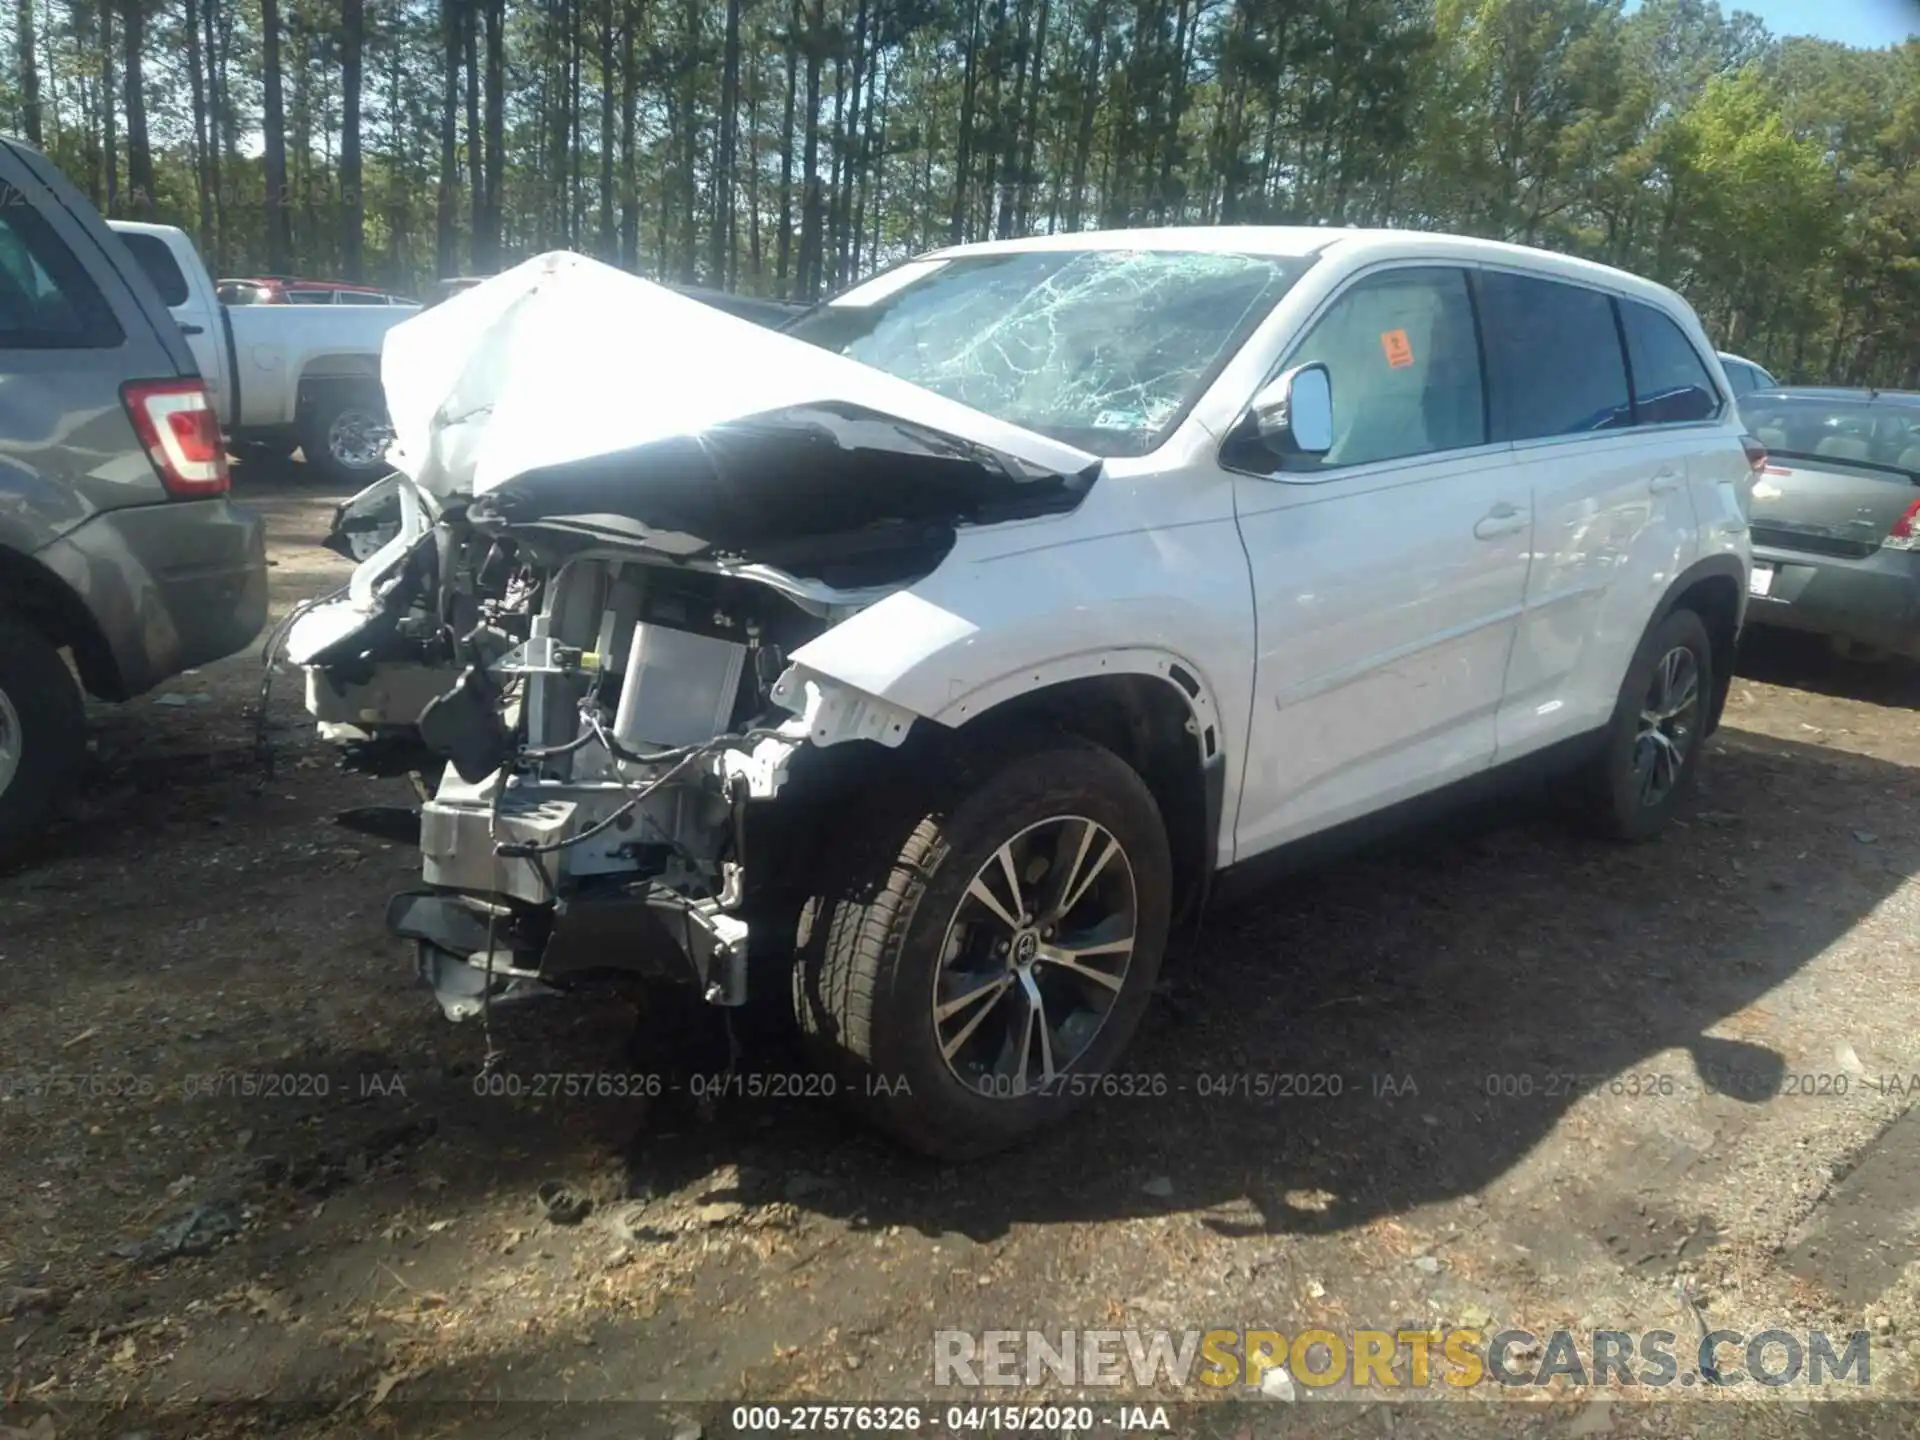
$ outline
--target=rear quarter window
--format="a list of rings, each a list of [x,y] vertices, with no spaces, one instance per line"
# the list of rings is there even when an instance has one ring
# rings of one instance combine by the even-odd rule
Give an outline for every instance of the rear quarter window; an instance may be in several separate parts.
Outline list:
[[[118,347],[126,337],[108,302],[82,264],[34,205],[18,203],[0,207],[0,349],[103,349]]]
[[[189,297],[188,281],[165,242],[153,235],[142,233],[121,233],[120,237],[160,294],[163,303],[170,308],[187,303]]]
[[[1713,418],[1722,403],[1709,371],[1682,329],[1668,315],[1641,303],[1623,299],[1617,301],[1627,348],[1637,422],[1641,424],[1685,423]]]
[[[1477,282],[1487,356],[1496,439],[1521,440],[1598,432],[1630,424],[1632,411],[1626,367],[1609,295],[1541,277],[1483,271]]]

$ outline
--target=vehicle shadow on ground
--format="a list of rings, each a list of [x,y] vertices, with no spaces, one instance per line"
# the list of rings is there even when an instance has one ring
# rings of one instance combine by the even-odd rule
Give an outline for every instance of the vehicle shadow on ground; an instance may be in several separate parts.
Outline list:
[[[919,1161],[881,1143],[832,1104],[732,1097],[706,1117],[679,1106],[596,1103],[546,1112],[476,1098],[473,1081],[455,1073],[340,1154],[342,1108],[317,1109],[307,1130],[324,1159],[291,1176],[277,1161],[274,1183],[348,1185],[393,1147],[432,1143],[437,1174],[432,1206],[450,1216],[485,1191],[524,1190],[530,1226],[537,1183],[558,1173],[608,1209],[678,1192],[734,1209],[786,1205],[833,1230],[883,1234],[891,1227],[986,1244],[1020,1227],[1191,1213],[1225,1236],[1335,1234],[1486,1189],[1527,1157],[1582,1097],[1624,1080],[1654,1094],[1742,1108],[1774,1096],[1792,1058],[1720,1029],[1847,933],[1920,864],[1920,835],[1911,830],[1912,771],[1879,760],[1749,733],[1722,731],[1692,808],[1663,840],[1626,848],[1574,838],[1535,810],[1479,811],[1375,854],[1289,880],[1212,922],[1192,952],[1181,956],[1127,1067],[1138,1095],[1101,1100],[1063,1128],[1013,1153],[956,1169]],[[494,1020],[503,1074],[678,1067],[685,1076],[714,1060],[675,1011],[628,1039],[605,1007],[573,1016],[565,1002],[501,1008]],[[548,1399],[584,1342],[531,1331],[525,1341],[437,1366],[409,1386],[408,1396]],[[659,1380],[647,1367],[693,1340],[675,1329],[643,1341],[630,1318],[601,1340],[608,1393]],[[339,1256],[289,1254],[278,1283],[309,1290],[326,1285]],[[641,1202],[636,1244],[701,1244],[686,1234],[647,1235],[645,1221],[673,1207]],[[395,1063],[375,1055],[332,1058],[351,1070]],[[468,1242],[447,1236],[457,1274]],[[363,1196],[375,1208],[404,1180]]]
[[[1692,810],[1663,840],[1627,848],[1580,839],[1538,812],[1482,810],[1402,840],[1390,850],[1278,883],[1260,899],[1213,918],[1194,951],[1170,963],[1166,993],[1128,1060],[1127,1094],[1094,1102],[1080,1120],[1012,1155],[967,1167],[963,1184],[834,1132],[796,1105],[769,1132],[751,1102],[734,1105],[739,1129],[688,1130],[675,1149],[639,1136],[632,1163],[663,1186],[748,1147],[770,1190],[794,1169],[817,1172],[837,1144],[858,1174],[847,1186],[860,1222],[992,1238],[1017,1225],[1250,1205],[1258,1220],[1219,1220],[1221,1230],[1328,1233],[1479,1190],[1511,1169],[1585,1093],[1712,1094],[1754,1105],[1779,1092],[1787,1058],[1747,1041],[1707,1035],[1849,932],[1916,867],[1920,846],[1909,832],[1914,773],[1872,758],[1742,732],[1722,731]],[[1142,1185],[1163,1176],[1172,1193],[1156,1200]]]
[[[793,1054],[756,1049],[743,1056],[741,1076],[699,1104],[692,1092],[728,1065],[724,1030],[696,1028],[705,1007],[661,1009],[629,1039],[605,1005],[572,998],[498,1006],[492,1022],[502,1073],[528,1104],[525,1126],[463,1066],[413,1082],[404,1112],[381,1101],[370,1111],[472,1147],[460,1169],[529,1191],[589,1132],[621,1174],[619,1198],[671,1195],[731,1164],[740,1176],[722,1199],[753,1205],[782,1201],[863,1227],[902,1226],[989,1241],[1019,1224],[1095,1221],[1233,1205],[1259,1218],[1218,1221],[1219,1228],[1286,1233],[1332,1232],[1484,1188],[1528,1153],[1585,1093],[1714,1093],[1747,1105],[1777,1094],[1787,1058],[1746,1041],[1707,1035],[1842,937],[1917,868],[1920,834],[1910,833],[1913,772],[1873,758],[1723,729],[1690,812],[1660,841],[1624,847],[1578,838],[1534,808],[1471,811],[1377,853],[1289,879],[1209,921],[1197,945],[1169,962],[1162,993],[1115,1089],[1063,1127],[1014,1152],[955,1170],[911,1157],[878,1140],[817,1092],[798,1099]],[[659,1098],[562,1096],[543,1075],[668,1076]],[[288,1067],[337,1069],[336,1094],[356,1075],[407,1068],[405,1056],[311,1054]],[[322,1152],[339,1109],[317,1108],[307,1133]],[[538,1119],[539,1087],[573,1119],[558,1128]],[[431,1005],[401,980],[395,962],[397,1002]]]
[[[287,1221],[238,1235],[239,1259],[286,1291],[352,1303],[462,1282],[479,1265],[460,1217],[507,1197],[554,1252],[554,1293],[586,1284],[572,1265],[612,1241],[604,1218],[632,1209],[636,1245],[701,1243],[684,1230],[650,1233],[683,1200],[745,1208],[784,1206],[828,1232],[906,1230],[991,1244],[1019,1227],[1191,1213],[1223,1235],[1333,1234],[1486,1189],[1525,1158],[1584,1095],[1622,1082],[1744,1108],[1770,1098],[1792,1058],[1718,1030],[1849,932],[1920,865],[1912,769],[1825,747],[1727,729],[1715,739],[1696,799],[1664,839],[1632,848],[1583,841],[1526,804],[1467,813],[1380,852],[1277,883],[1256,900],[1212,917],[1198,942],[1174,960],[1117,1093],[1020,1151],[963,1167],[940,1167],[889,1148],[825,1098],[725,1094],[704,1114],[684,1082],[724,1068],[725,1037],[688,1023],[685,1010],[650,1007],[633,1033],[626,1008],[585,997],[499,1008],[491,1019],[499,1085],[476,1073],[482,1035],[440,1027],[396,948],[373,1003],[409,1017],[391,1043],[350,1052],[317,1043],[261,1064],[252,1092],[190,1096],[205,1120],[227,1115],[238,1141],[225,1174],[202,1169],[196,1195],[217,1203],[222,1189]],[[184,1356],[200,1394],[243,1393],[276,1355],[279,1387],[317,1385],[377,1361],[378,1350],[319,1350],[294,1331],[272,1346],[261,1328]],[[130,1271],[126,1284],[154,1314],[203,1296],[191,1270]],[[550,1077],[677,1075],[679,1094],[561,1094]],[[544,1220],[537,1193],[554,1181],[596,1204],[593,1225],[566,1229]],[[436,1368],[430,1388],[450,1395],[488,1391],[503,1355]],[[390,1283],[383,1229],[405,1223],[421,1269]],[[376,946],[382,880],[369,875],[358,929]],[[749,1070],[780,1091],[794,1058],[764,1051]],[[545,1342],[532,1338],[505,1357],[531,1382]],[[169,1052],[192,1069],[192,1034]],[[267,1097],[276,1074],[305,1087]],[[456,1226],[427,1234],[424,1212]]]

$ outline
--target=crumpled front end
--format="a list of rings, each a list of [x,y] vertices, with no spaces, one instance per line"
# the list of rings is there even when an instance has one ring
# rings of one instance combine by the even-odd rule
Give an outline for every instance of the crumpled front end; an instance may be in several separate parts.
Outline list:
[[[608,967],[691,983],[717,1005],[745,1001],[755,927],[772,924],[806,859],[802,811],[834,800],[796,779],[826,751],[899,746],[922,717],[808,668],[794,653],[853,615],[933,573],[967,528],[1066,514],[1080,505],[1099,473],[1093,457],[591,261],[545,256],[395,328],[384,360],[400,473],[342,507],[335,542],[363,557],[345,594],[295,621],[287,651],[309,674],[309,708],[338,739],[394,743],[445,768],[418,818],[424,889],[396,898],[389,916],[452,1018]],[[608,336],[633,337],[608,364]]]

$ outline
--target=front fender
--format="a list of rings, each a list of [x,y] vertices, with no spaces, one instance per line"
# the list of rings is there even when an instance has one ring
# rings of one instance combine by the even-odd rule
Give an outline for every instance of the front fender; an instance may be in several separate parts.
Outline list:
[[[1232,522],[1149,529],[969,561],[953,558],[925,580],[874,603],[792,653],[797,679],[818,677],[855,692],[838,707],[848,721],[828,727],[835,738],[876,738],[893,742],[900,713],[956,729],[1033,692],[1104,675],[1155,677],[1173,686],[1186,702],[1199,755],[1222,762],[1225,795],[1237,795],[1250,705],[1255,634],[1245,558]]]
[[[944,565],[926,580],[881,599],[792,653],[796,664],[943,725],[960,726],[1009,699],[1055,684],[1105,674],[1151,674],[1176,683],[1204,724],[1243,726],[1253,650],[1253,616],[1243,553],[1230,525],[1128,533],[1095,541]]]

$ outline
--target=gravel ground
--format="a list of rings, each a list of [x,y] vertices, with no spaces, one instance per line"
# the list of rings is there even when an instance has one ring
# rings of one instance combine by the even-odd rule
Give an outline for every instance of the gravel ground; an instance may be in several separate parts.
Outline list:
[[[1131,1086],[1037,1146],[967,1170],[943,1171],[894,1155],[820,1097],[731,1098],[695,1113],[540,1077],[655,1074],[679,1024],[612,992],[497,1011],[501,1069],[481,1080],[479,1028],[447,1026],[382,928],[384,900],[415,874],[406,854],[331,823],[345,806],[405,802],[405,784],[345,776],[308,736],[292,679],[275,692],[271,779],[253,752],[258,655],[223,662],[97,720],[97,764],[83,804],[37,859],[0,880],[0,1072],[0,1434],[339,1433],[691,1434],[695,1402],[809,1400],[999,1402],[1071,1393],[936,1389],[933,1330],[1109,1328],[1673,1330],[1684,1353],[1706,1328],[1872,1331],[1872,1397],[1910,1397],[1920,1354],[1920,1292],[1910,1260],[1920,1217],[1920,1005],[1915,946],[1920,678],[1770,646],[1749,651],[1691,813],[1661,842],[1623,849],[1580,841],[1526,811],[1483,817],[1296,880],[1217,918],[1178,964],[1134,1054]],[[1913,1433],[1901,1409],[1806,1404],[1861,1390],[1740,1387],[1651,1404],[1562,1379],[1483,1410],[1449,1393],[1296,1387],[1297,1405],[1174,1415],[1181,1433],[1333,1435]],[[347,565],[315,546],[337,497],[300,485],[298,468],[238,483],[271,522],[275,612],[342,579]],[[575,1224],[554,1223],[537,1197],[551,1181],[592,1206]],[[1167,1387],[1097,1393],[1171,1402]]]

